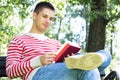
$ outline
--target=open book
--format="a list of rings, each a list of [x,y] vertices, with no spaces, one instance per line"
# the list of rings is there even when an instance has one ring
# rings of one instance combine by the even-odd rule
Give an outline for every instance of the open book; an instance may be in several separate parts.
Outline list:
[[[68,57],[66,56],[71,55],[77,53],[80,49],[80,47],[73,44],[69,42],[67,42],[63,44],[62,47],[58,50],[56,54],[57,54],[56,58],[55,59],[55,63],[59,62],[63,62],[65,57]]]

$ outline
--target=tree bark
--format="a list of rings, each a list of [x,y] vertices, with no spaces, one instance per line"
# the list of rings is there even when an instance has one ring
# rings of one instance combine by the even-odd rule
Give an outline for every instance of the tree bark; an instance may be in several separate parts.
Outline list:
[[[105,10],[106,6],[105,8],[106,2],[105,4],[106,0],[92,0],[93,2],[92,6],[91,7],[91,12],[96,12],[96,13],[93,20],[91,20],[89,29],[88,40],[86,46],[86,51],[89,52],[95,52],[101,49],[104,49],[105,45],[105,38],[106,40],[105,35],[106,29],[107,21],[102,14],[104,14]]]

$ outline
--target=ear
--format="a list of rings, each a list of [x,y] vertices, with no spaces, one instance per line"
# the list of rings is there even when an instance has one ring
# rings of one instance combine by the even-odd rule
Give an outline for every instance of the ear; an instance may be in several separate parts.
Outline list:
[[[33,16],[34,21],[35,20],[37,15],[34,11]]]

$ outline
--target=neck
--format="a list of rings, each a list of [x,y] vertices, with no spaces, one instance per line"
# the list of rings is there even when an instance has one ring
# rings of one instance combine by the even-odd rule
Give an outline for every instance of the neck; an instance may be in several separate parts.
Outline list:
[[[42,34],[44,34],[44,32],[36,29],[37,28],[33,25],[30,31],[28,32],[31,33]]]

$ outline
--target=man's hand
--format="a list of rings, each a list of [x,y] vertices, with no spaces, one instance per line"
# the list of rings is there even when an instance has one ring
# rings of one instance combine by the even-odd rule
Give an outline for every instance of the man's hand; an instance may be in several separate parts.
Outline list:
[[[51,64],[54,60],[56,56],[56,54],[52,53],[46,53],[40,57],[41,64],[44,66],[45,65]]]

